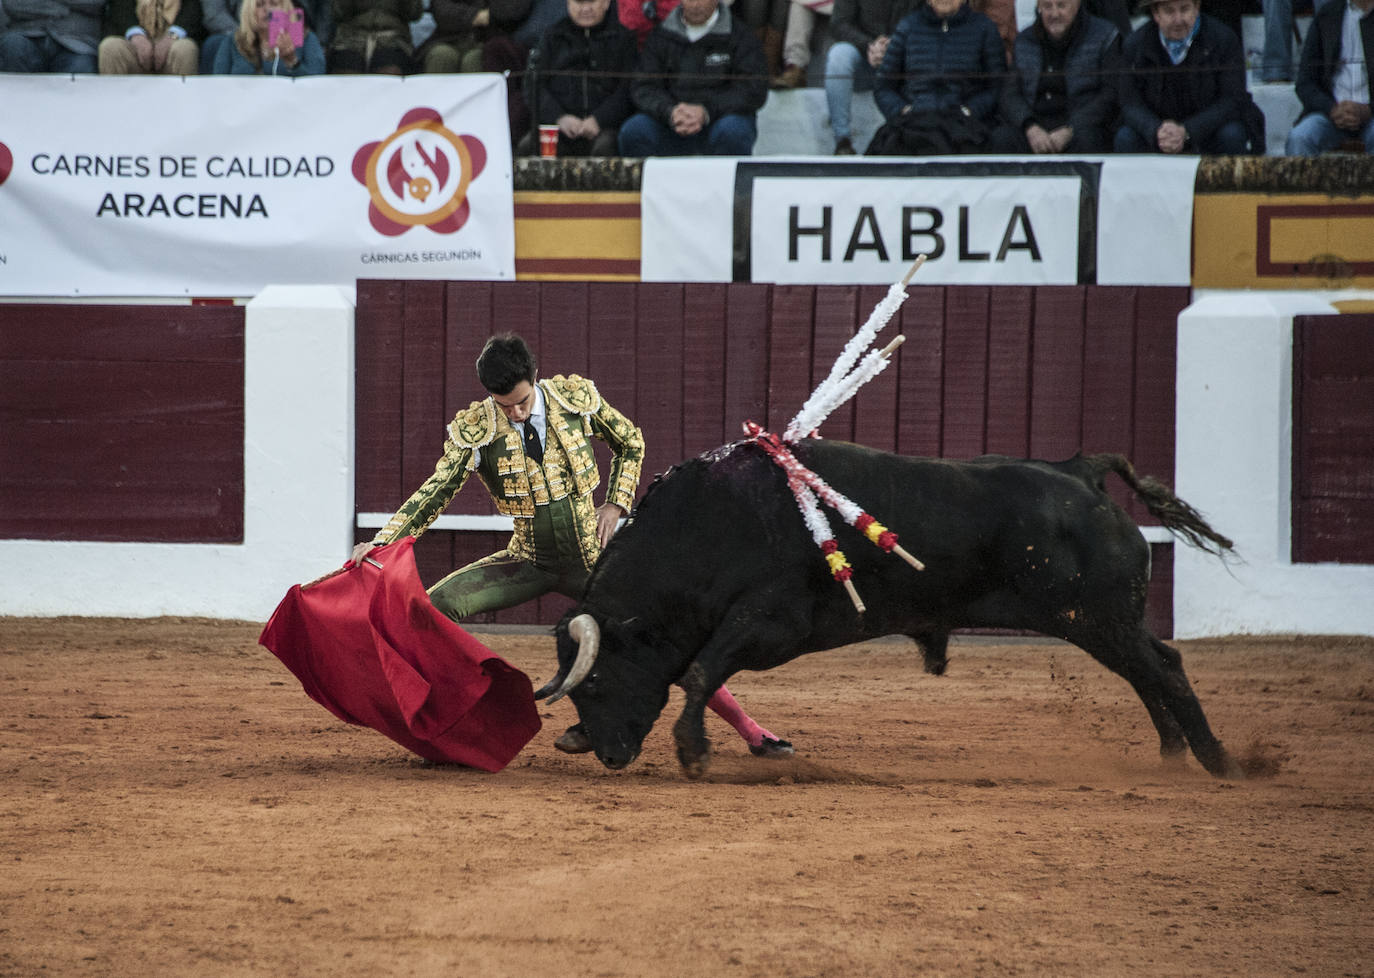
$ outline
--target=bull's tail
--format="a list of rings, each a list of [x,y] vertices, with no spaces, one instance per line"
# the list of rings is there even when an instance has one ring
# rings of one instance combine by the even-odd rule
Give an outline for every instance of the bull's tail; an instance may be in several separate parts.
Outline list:
[[[1202,515],[1189,504],[1175,495],[1165,484],[1150,476],[1138,476],[1130,462],[1122,455],[1115,453],[1103,453],[1089,456],[1083,460],[1096,472],[1096,483],[1101,489],[1103,475],[1109,471],[1115,472],[1126,483],[1154,517],[1165,527],[1199,549],[1221,556],[1233,549],[1233,542],[1213,529]]]

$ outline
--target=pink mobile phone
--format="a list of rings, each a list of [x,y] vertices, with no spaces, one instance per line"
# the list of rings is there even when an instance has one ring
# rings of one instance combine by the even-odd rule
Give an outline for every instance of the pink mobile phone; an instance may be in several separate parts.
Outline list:
[[[290,11],[280,10],[271,10],[269,17],[269,37],[273,43],[283,30],[287,33],[296,49],[302,47],[304,42],[304,25],[303,21],[304,13],[300,8],[292,7]]]

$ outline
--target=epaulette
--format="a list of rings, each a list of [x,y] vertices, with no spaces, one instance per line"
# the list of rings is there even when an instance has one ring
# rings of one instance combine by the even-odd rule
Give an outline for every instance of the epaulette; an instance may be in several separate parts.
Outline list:
[[[474,401],[465,409],[458,412],[448,426],[449,435],[453,442],[462,448],[479,449],[491,443],[495,436],[497,427],[494,403],[491,398],[480,401]]]
[[[589,415],[598,411],[601,405],[600,395],[592,381],[575,374],[566,376],[556,375],[545,380],[545,388],[564,410],[581,415]]]

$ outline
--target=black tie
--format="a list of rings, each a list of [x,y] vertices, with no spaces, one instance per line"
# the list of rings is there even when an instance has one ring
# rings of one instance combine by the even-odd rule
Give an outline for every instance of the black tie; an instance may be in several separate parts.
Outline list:
[[[524,439],[524,448],[527,455],[534,459],[537,463],[542,464],[543,456],[543,448],[534,424],[531,419],[524,423],[525,434]]]

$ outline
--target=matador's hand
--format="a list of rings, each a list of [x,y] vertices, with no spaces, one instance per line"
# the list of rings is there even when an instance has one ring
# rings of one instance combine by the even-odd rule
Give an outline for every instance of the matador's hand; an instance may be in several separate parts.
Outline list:
[[[365,556],[373,550],[376,546],[370,541],[364,541],[356,545],[353,550],[350,559],[353,564],[357,564],[361,562]]]
[[[616,530],[619,521],[626,513],[620,506],[608,502],[597,508],[597,535],[600,545],[604,548]]]

